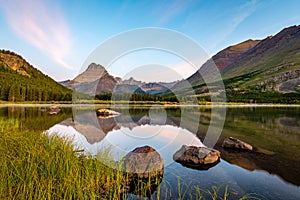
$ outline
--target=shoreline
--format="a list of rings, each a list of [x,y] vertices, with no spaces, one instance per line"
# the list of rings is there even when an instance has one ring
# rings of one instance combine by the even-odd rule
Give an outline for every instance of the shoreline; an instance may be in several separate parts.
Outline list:
[[[61,103],[0,103],[0,107],[48,107],[54,105],[56,105],[62,107],[87,107],[100,106],[107,107],[111,106],[116,107],[148,107],[230,107],[228,108],[235,107],[300,107],[300,104],[283,104],[261,103],[257,104],[241,103],[212,103],[195,105],[191,104],[162,104],[158,102],[157,103],[149,104],[151,103],[147,104],[141,103],[142,104],[136,103],[132,104],[128,103],[129,104],[123,103],[110,104],[108,103],[89,103],[85,104]]]

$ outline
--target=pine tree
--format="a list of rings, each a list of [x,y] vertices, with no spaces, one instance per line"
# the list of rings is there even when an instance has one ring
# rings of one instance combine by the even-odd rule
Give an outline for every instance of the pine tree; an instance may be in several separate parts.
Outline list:
[[[23,103],[26,99],[26,87],[21,87],[21,92],[20,90],[21,96],[21,100]]]
[[[12,85],[9,90],[8,99],[10,101],[15,102],[16,98],[15,97],[15,89],[14,85]]]

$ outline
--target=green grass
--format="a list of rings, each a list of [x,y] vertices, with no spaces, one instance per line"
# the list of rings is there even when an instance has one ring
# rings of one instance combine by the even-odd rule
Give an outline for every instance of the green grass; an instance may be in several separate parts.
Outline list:
[[[0,120],[0,150],[1,154],[0,161],[0,199],[114,199],[121,196],[122,182],[126,181],[121,173],[114,171],[97,160],[89,157],[79,156],[73,152],[73,147],[62,139],[55,137],[48,137],[47,135],[36,132],[23,131],[17,121],[11,120],[4,121]]]
[[[128,175],[122,172],[120,165],[118,169],[112,169],[102,163],[113,162],[109,154],[109,150],[94,157],[88,156],[80,156],[74,150],[73,146],[60,137],[51,137],[37,131],[29,131],[24,129],[19,121],[12,119],[6,119],[0,118],[0,187],[0,199],[129,199],[126,192],[131,180]],[[153,193],[153,185],[157,186],[155,195],[158,200],[163,196],[172,197],[172,191],[167,189],[161,192],[161,187],[168,185],[165,181],[161,182],[162,177],[155,177],[154,179],[140,180],[134,180],[134,190],[129,192],[145,198]],[[227,199],[229,194],[227,185],[224,192],[219,191],[220,188],[214,186],[210,189],[204,190],[196,186],[194,198],[188,191],[182,191],[180,183],[178,187],[180,198],[191,199],[204,199],[204,195],[211,199]],[[104,158],[108,160],[103,162]]]

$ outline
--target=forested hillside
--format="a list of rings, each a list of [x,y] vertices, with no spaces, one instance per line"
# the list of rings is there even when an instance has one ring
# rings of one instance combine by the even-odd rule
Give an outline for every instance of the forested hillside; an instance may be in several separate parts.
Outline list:
[[[0,100],[7,101],[15,102],[34,101],[67,101],[72,99],[72,91],[57,83],[52,79],[41,72],[32,66],[25,60],[21,56],[9,51],[4,50],[0,50]]]

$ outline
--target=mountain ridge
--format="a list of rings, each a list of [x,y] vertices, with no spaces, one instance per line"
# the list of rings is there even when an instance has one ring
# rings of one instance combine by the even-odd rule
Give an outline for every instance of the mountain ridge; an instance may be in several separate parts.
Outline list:
[[[200,75],[204,71],[208,71],[212,69],[212,65],[215,65],[219,68],[226,90],[228,101],[269,102],[299,102],[295,99],[299,96],[300,82],[300,25],[285,28],[273,36],[269,36],[262,40],[253,40],[253,43],[234,56],[230,54],[230,48],[235,48],[245,42],[250,42],[250,40],[225,48],[219,52],[199,68],[199,70],[186,79],[192,84],[197,96],[210,96],[208,89]],[[185,93],[179,82],[172,90],[182,91],[183,96]],[[222,62],[225,58],[232,58],[226,63]],[[290,95],[282,95],[288,93]],[[281,101],[280,98],[285,99]]]
[[[168,91],[177,81],[169,82],[146,82],[135,80],[132,76],[128,79],[123,80],[119,77],[115,77],[109,74],[105,68],[100,64],[92,63],[88,65],[87,69],[73,79],[74,80],[59,82],[64,86],[75,89],[75,91],[91,95],[96,95],[106,93],[112,93],[112,92],[121,94],[124,93],[152,94],[152,95],[164,93]]]
[[[36,68],[30,64],[21,56],[11,51],[5,50],[0,50],[0,100],[5,101],[17,102],[32,101],[70,101],[72,97],[72,91],[62,86],[48,76],[44,74]]]
[[[200,81],[203,81],[202,77],[200,77],[201,72],[199,71],[209,71],[209,70],[214,68],[215,67],[211,65],[216,65],[217,68],[221,71],[228,67],[228,66],[236,61],[239,57],[250,49],[257,45],[261,40],[253,40],[249,39],[247,40],[242,42],[234,45],[232,45],[220,51],[202,65],[199,70],[186,79],[193,85]],[[176,86],[175,88],[172,89],[176,89]]]

